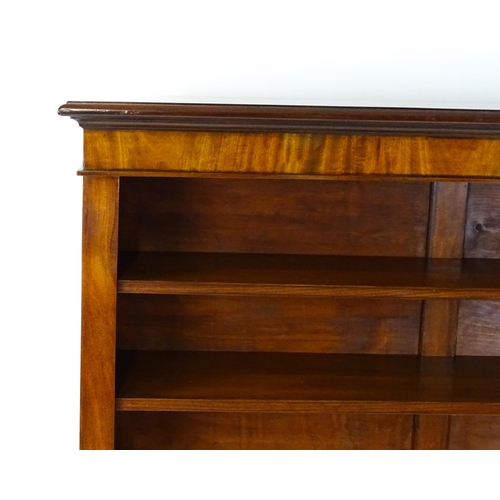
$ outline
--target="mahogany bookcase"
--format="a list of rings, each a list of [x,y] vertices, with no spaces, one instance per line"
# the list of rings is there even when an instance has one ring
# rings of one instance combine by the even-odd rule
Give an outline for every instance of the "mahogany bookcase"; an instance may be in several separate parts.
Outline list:
[[[81,449],[500,449],[500,112],[486,111],[229,105],[68,102],[58,112],[76,119],[84,130],[83,275],[82,296]]]

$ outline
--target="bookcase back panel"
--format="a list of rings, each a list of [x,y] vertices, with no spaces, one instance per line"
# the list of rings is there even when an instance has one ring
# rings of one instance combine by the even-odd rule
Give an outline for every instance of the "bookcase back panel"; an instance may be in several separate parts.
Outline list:
[[[252,413],[230,412],[225,413],[183,412],[116,412],[115,449],[122,449],[344,449],[412,449],[423,436],[415,437],[414,415],[335,413]],[[500,450],[500,415],[451,415],[446,418],[448,431],[443,434],[443,440],[436,448],[432,447],[427,449],[474,450]]]
[[[456,415],[450,417],[449,445],[449,449],[456,450],[500,450],[500,416],[496,415]]]
[[[500,186],[495,184],[470,183],[469,189],[464,249],[464,258],[500,258]],[[463,300],[460,304],[457,337],[456,355],[469,356],[500,356],[500,302],[494,301],[472,301]]]
[[[500,258],[500,185],[496,184],[492,184],[470,183],[469,191],[465,243],[464,248],[464,257],[477,258]]]
[[[338,299],[311,297],[209,296],[137,295],[119,294],[117,313],[117,347],[122,349],[213,350],[247,351],[359,353],[388,354],[418,354],[421,308],[421,301],[382,299]]]
[[[456,354],[467,356],[500,356],[500,301],[472,301],[463,300],[460,304],[458,325]]]
[[[356,414],[246,413],[230,412],[226,413],[146,412],[117,412],[116,421],[115,448],[120,449],[411,449],[413,422],[413,415]]]
[[[120,182],[119,250],[227,252],[395,256],[425,256],[430,190],[429,183],[354,182],[274,180],[155,178],[122,178]]]

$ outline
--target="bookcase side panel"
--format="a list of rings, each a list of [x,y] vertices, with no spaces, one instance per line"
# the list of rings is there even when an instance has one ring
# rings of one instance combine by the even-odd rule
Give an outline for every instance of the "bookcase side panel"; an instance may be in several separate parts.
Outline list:
[[[118,198],[119,180],[115,178],[96,178],[84,178],[83,244],[82,257],[82,331],[80,443],[81,449],[113,449],[114,445],[115,362],[117,246],[118,242]]]

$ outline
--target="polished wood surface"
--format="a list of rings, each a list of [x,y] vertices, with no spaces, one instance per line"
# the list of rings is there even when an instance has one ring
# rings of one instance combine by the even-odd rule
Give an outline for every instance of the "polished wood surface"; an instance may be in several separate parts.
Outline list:
[[[470,188],[466,228],[466,236],[464,250],[465,257],[476,258],[492,258],[496,259],[500,258],[500,185],[494,184],[472,184]]]
[[[500,172],[497,159],[500,154],[500,141],[489,139],[440,139],[433,137],[411,137],[345,136],[317,134],[226,133],[206,132],[175,132],[112,130],[86,130],[84,136],[84,168],[90,170],[153,170],[164,171],[250,173],[325,175],[396,175],[458,177],[485,177],[500,178]]]
[[[122,252],[120,256],[118,291],[122,293],[166,294],[298,295],[308,295],[322,297],[385,297],[418,299],[427,298],[493,298],[500,299],[500,260],[486,259],[436,259],[393,257],[356,257],[321,255],[253,254],[238,254],[182,252]]]
[[[84,207],[81,448],[85,449],[500,449],[500,236],[500,187],[500,112],[480,111],[113,103],[67,103],[58,112],[76,119],[84,129]]]
[[[448,449],[450,421],[450,415],[415,415],[415,424],[413,437],[414,439],[413,448],[420,450],[444,450]]]
[[[231,252],[306,254],[425,256],[429,207],[430,183],[409,184],[384,182],[380,183],[294,181],[289,180],[139,179],[121,179],[120,196],[120,249],[146,251]]]
[[[422,320],[422,337],[420,353],[426,356],[454,356],[456,351],[458,319],[459,313],[459,300],[441,300],[432,299],[424,301]]]
[[[431,207],[429,217],[428,241],[427,256],[434,258],[463,258],[463,251],[467,208],[468,190],[469,188],[468,183],[461,182],[449,183],[435,182],[432,186],[431,201]]]
[[[472,301],[461,301],[457,338],[457,355],[475,356],[500,356],[500,302],[496,301]]]
[[[119,351],[117,371],[117,410],[150,411],[168,410],[173,411],[269,411],[423,413],[500,413],[500,364],[492,357],[422,357],[417,356],[290,353]]]
[[[122,294],[118,295],[117,314],[117,347],[121,349],[197,350],[360,353],[389,354],[418,354],[421,307],[421,301],[373,299],[344,299],[309,297],[253,296],[154,295]]]
[[[119,170],[111,169],[107,170],[97,169],[89,170],[79,169],[76,174],[83,177],[96,176],[102,177],[141,178],[149,177],[160,178],[220,179],[281,180],[302,181],[306,180],[321,181],[358,181],[374,183],[385,182],[389,179],[391,183],[416,183],[429,182],[448,183],[489,184],[495,184],[499,181],[493,177],[451,176],[391,175],[333,174],[321,174],[317,175],[299,174],[290,175],[286,174],[261,173],[211,172],[168,171],[162,170]]]
[[[242,450],[253,449],[270,450],[274,449],[339,450],[406,450],[411,448],[412,415],[395,415],[373,414],[367,415],[332,413],[307,414],[295,413],[234,413],[132,412],[117,412],[117,434],[116,443],[117,449],[235,449]]]
[[[115,361],[116,299],[117,286],[116,281],[117,277],[118,221],[118,179],[108,178],[89,178],[84,180],[83,210],[82,295],[81,388],[80,441],[81,449],[113,449],[114,444]]]
[[[461,259],[463,255],[464,240],[467,211],[468,183],[460,183],[433,183],[431,193],[431,204],[429,216],[427,247],[427,257],[435,259],[444,259],[448,258]],[[436,300],[430,299],[423,302],[422,317],[420,354],[427,356],[451,356],[455,355],[459,307],[459,300]]]
[[[134,130],[189,130],[226,131],[290,132],[309,133],[313,132],[337,134],[343,133],[434,136],[449,137],[500,137],[500,112],[485,110],[465,110],[389,108],[255,105],[214,104],[203,104],[88,102],[71,101],[59,107],[58,114],[75,118],[84,129],[111,130],[129,129]]]
[[[458,415],[451,417],[449,445],[449,449],[456,450],[500,450],[500,416],[470,415]]]

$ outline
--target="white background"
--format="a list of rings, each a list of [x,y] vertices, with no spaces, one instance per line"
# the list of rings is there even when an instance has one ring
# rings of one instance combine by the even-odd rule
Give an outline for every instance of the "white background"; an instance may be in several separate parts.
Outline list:
[[[321,104],[369,106],[500,109],[500,39],[496,1],[316,1],[166,1],[116,2],[88,0],[79,2],[17,1],[0,6],[1,76],[1,165],[0,194],[2,286],[0,323],[2,346],[0,353],[2,477],[0,491],[5,499],[49,497],[53,499],[135,497],[150,492],[152,498],[195,498],[195,493],[233,498],[290,496],[300,498],[355,497],[380,492],[411,497],[431,491],[449,495],[452,488],[476,496],[494,492],[495,463],[476,454],[326,453],[78,453],[81,194],[81,179],[74,174],[82,162],[82,133],[75,122],[57,116],[57,107],[68,100],[118,100]]]

